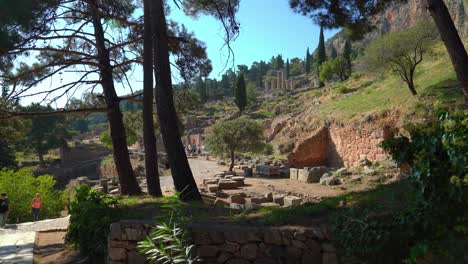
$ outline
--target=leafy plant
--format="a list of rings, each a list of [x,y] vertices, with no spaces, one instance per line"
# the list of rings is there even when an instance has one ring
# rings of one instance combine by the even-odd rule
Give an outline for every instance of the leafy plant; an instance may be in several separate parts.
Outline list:
[[[68,229],[67,238],[72,244],[79,247],[80,251],[94,260],[102,260],[105,254],[107,245],[107,239],[110,224],[116,220],[116,211],[112,209],[117,205],[117,198],[109,196],[102,192],[97,191],[86,185],[80,185],[75,192],[75,196],[71,202],[70,211],[70,224]]]
[[[4,169],[0,171],[0,192],[6,192],[11,202],[11,210],[9,214],[9,221],[16,223],[24,222],[33,220],[31,212],[31,202],[36,193],[40,193],[42,201],[42,206],[40,214],[40,218],[43,219],[59,217],[61,212],[65,206],[65,199],[64,199],[61,191],[54,188],[56,182],[51,175],[42,175],[35,178],[33,174],[29,169],[22,169],[17,171]]]
[[[139,243],[138,248],[141,253],[146,255],[147,259],[150,263],[166,264],[179,263],[195,263],[199,261],[199,258],[195,256],[192,252],[194,245],[189,245],[184,230],[175,222],[171,222],[167,223],[163,223],[156,225],[153,232],[144,240]]]
[[[138,243],[138,249],[140,253],[146,255],[147,259],[150,263],[166,264],[185,263],[197,263],[201,260],[193,252],[194,245],[189,243],[187,234],[185,231],[187,224],[191,219],[183,208],[185,204],[181,201],[179,197],[171,197],[161,208],[163,212],[157,221],[159,222],[154,228],[151,234],[142,241]]]

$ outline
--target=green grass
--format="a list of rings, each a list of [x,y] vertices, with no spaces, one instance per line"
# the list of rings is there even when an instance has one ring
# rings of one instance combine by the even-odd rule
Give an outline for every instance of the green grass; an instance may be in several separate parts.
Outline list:
[[[332,117],[340,121],[353,121],[364,116],[390,110],[397,109],[402,112],[410,112],[414,110],[414,106],[422,102],[430,103],[436,100],[441,100],[446,103],[462,102],[461,91],[458,85],[454,71],[448,56],[441,42],[434,47],[434,54],[425,58],[420,66],[418,66],[415,76],[415,83],[418,96],[412,96],[406,84],[397,76],[389,72],[385,73],[383,78],[368,76],[357,78],[352,78],[341,85],[346,87],[353,92],[348,95],[326,101],[316,108],[322,118]]]
[[[269,207],[263,208],[257,211],[247,212],[230,217],[231,221],[241,223],[275,225],[307,225],[315,222],[321,219],[325,219],[334,214],[338,214],[346,208],[355,207],[363,209],[379,205],[379,210],[390,211],[397,211],[402,210],[409,201],[414,198],[411,189],[409,182],[405,180],[387,185],[381,185],[374,189],[362,192],[355,192],[335,197],[324,198],[320,203],[307,203],[300,206],[283,208],[275,207]],[[346,204],[346,207],[339,207],[342,203]]]

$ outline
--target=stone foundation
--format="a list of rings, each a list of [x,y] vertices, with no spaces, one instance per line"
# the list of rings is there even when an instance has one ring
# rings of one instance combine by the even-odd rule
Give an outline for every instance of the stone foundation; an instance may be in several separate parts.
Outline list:
[[[203,259],[202,263],[251,264],[302,263],[306,264],[315,263],[331,264],[339,263],[334,246],[330,243],[331,238],[328,226],[318,223],[312,227],[297,227],[293,226],[275,227],[234,226],[215,224],[193,224],[189,226],[198,256]],[[144,257],[138,254],[136,250],[137,243],[145,238],[150,231],[152,223],[140,221],[120,221],[111,225],[111,230],[108,241],[108,263],[114,264],[129,263],[135,264],[146,263]]]

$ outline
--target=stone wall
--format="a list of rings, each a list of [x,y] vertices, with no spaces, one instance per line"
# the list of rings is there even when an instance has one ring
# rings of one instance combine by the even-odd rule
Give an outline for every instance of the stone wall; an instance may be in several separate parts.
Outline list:
[[[309,167],[326,166],[328,162],[328,158],[327,156],[329,140],[329,134],[328,129],[325,127],[315,132],[312,136],[311,136],[297,143],[293,151],[288,158],[288,162],[290,166],[297,168]]]
[[[379,145],[384,139],[390,137],[390,128],[365,125],[358,126],[352,125],[347,125],[331,124],[316,131],[306,138],[296,143],[295,148],[288,158],[288,166],[298,168],[324,166],[333,167],[351,167],[358,166],[360,160],[367,159],[373,162],[387,160],[389,157]]]
[[[203,224],[193,224],[189,226],[196,248],[197,254],[203,259],[202,263],[251,264],[302,263],[306,264],[315,263],[331,264],[339,263],[334,246],[331,243],[329,228],[322,224],[317,223],[314,227],[297,227],[291,226],[273,227],[234,226],[215,224],[211,225]],[[151,223],[139,221],[122,221],[111,224],[111,232],[109,236],[108,247],[109,256],[108,263],[113,264],[130,263],[134,264],[145,263],[144,258],[137,253],[136,248],[137,242],[143,240],[146,234],[150,232]]]
[[[389,157],[379,145],[384,139],[390,137],[390,129],[385,127],[376,128],[368,126],[341,126],[333,123],[329,128],[330,142],[328,156],[328,165],[337,167],[341,165],[348,167],[352,167],[359,166],[359,161],[365,159],[375,162],[376,161],[382,161],[388,159]]]

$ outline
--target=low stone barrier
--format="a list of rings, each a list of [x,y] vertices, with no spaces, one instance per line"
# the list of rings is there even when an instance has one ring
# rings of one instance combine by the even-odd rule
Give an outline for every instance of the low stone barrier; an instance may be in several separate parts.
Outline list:
[[[311,227],[291,226],[271,227],[241,226],[214,224],[191,224],[189,227],[193,240],[196,245],[196,253],[203,259],[202,263],[253,264],[299,263],[308,264],[314,263],[331,264],[339,263],[335,248],[331,243],[331,237],[328,227],[322,224],[317,224]],[[145,221],[120,221],[111,225],[111,230],[108,240],[108,263],[114,264],[129,263],[135,264],[146,263],[145,258],[137,253],[136,246],[139,241],[143,240],[150,231],[153,223]]]

